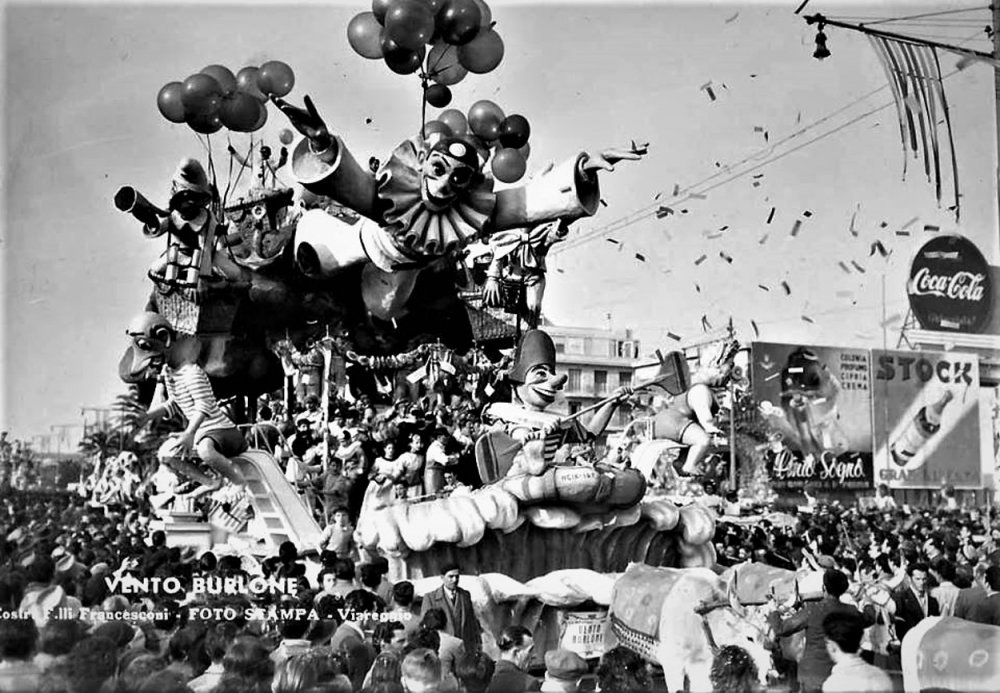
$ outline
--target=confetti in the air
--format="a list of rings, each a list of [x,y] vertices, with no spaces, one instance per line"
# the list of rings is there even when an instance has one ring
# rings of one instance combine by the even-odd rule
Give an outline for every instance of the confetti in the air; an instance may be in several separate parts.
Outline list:
[[[767,286],[762,284],[758,284],[758,287],[764,291],[770,292],[769,291],[771,290]]]
[[[693,193],[693,192],[689,194],[690,199],[703,200],[707,199],[707,195],[700,193]]]
[[[706,92],[711,101],[716,101],[716,97],[711,85],[713,84],[709,82],[701,86],[701,90]]]
[[[842,261],[838,261],[838,265],[845,273],[850,274],[850,270],[848,266]]]
[[[851,263],[854,267],[855,269],[861,273],[865,273],[865,269],[855,261],[852,260]]]
[[[809,218],[812,216],[812,212],[810,210],[806,210],[803,212],[803,216],[807,218]]]
[[[620,245],[620,241],[617,240],[613,238],[607,238],[606,241],[613,244]]]
[[[703,254],[693,263],[697,266],[704,262],[707,258],[707,255]]]
[[[608,205],[606,201],[602,198],[599,199],[600,204],[604,207],[608,207]]]
[[[901,226],[902,231],[907,229],[914,224],[919,220],[919,217],[913,217],[908,221]]]
[[[675,196],[679,195],[680,189],[680,188],[679,184],[675,184],[674,188],[673,189],[672,195]]]
[[[776,211],[776,207],[772,207],[769,213],[767,218],[766,223],[769,224],[771,223],[774,217]]]
[[[880,222],[880,228],[884,229],[884,228],[888,227],[888,222],[884,221]]]
[[[909,231],[901,230],[897,230],[894,235],[900,236],[909,237],[910,235]]]
[[[762,245],[766,242],[769,236],[769,234],[765,234],[759,239],[758,244]]]
[[[791,290],[789,285],[786,281],[782,280],[781,284],[786,293],[786,295],[790,295],[791,294]]]
[[[681,337],[675,333],[669,332],[668,331],[667,336],[670,338],[676,341],[681,341]]]
[[[700,293],[701,293],[701,288],[699,284],[695,283],[694,285],[697,292]]]
[[[635,253],[635,258],[642,262],[645,262],[646,260],[645,256],[639,253]]]
[[[701,323],[704,331],[712,330],[712,326],[707,317],[707,315],[703,315],[701,319]]]
[[[720,251],[719,256],[728,263],[731,264],[733,263],[733,259],[732,256]]]
[[[934,233],[939,231],[940,227],[936,225],[926,224],[924,226],[924,231]]]
[[[750,322],[755,334],[759,338],[760,334],[758,326],[755,321],[751,320]]]
[[[731,23],[737,19],[739,15],[739,11],[738,10],[735,14],[725,20],[727,24]]]
[[[802,220],[796,220],[793,225],[790,233],[792,237],[796,237],[800,229],[802,224]]]
[[[674,211],[672,208],[665,206],[660,206],[656,211],[656,218],[661,219],[665,217],[676,213]]]
[[[888,317],[880,323],[880,327],[885,327],[899,321],[902,317],[898,312]]]
[[[808,316],[804,315],[801,316],[801,317],[803,321],[808,322],[806,323],[814,324],[814,320]]]

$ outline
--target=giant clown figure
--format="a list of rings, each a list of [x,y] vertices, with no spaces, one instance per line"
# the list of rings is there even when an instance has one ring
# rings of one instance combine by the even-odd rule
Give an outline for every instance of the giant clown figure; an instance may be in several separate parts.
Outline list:
[[[297,224],[295,243],[295,260],[302,273],[315,278],[330,277],[351,266],[363,264],[363,295],[368,312],[385,321],[401,316],[421,270],[439,262],[447,262],[455,251],[492,233],[562,219],[570,221],[596,213],[600,199],[597,171],[612,171],[621,160],[639,160],[646,152],[645,144],[628,150],[612,149],[596,154],[582,153],[520,187],[493,191],[493,179],[482,172],[483,161],[471,140],[437,134],[407,140],[400,144],[374,174],[356,161],[340,137],[332,134],[307,95],[304,110],[276,97],[271,98],[304,137],[292,153],[292,173],[309,192],[327,196],[364,217],[355,223],[319,210],[306,211]]]

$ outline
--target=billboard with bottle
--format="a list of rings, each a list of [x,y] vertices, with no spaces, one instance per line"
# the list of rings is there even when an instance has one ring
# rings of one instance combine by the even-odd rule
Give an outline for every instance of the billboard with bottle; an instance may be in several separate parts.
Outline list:
[[[939,488],[946,483],[958,488],[980,488],[982,484],[979,367],[977,355],[952,352],[928,352],[873,350],[873,424],[875,435],[875,479],[894,488]]]
[[[756,342],[752,344],[751,365],[752,387],[768,432],[769,444],[765,451],[772,485],[778,489],[810,487],[824,489],[870,489],[873,485],[871,410],[871,364],[868,350]]]

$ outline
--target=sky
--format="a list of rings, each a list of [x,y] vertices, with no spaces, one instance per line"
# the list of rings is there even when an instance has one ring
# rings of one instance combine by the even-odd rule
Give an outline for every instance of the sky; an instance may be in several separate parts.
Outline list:
[[[972,238],[992,264],[1000,264],[997,224],[995,100],[991,67],[976,62],[956,72],[957,55],[939,54],[953,126],[963,205],[959,224],[914,162],[902,177],[904,156],[886,77],[866,38],[854,32],[827,27],[830,59],[813,60],[815,30],[793,13],[801,2],[529,3],[495,0],[489,3],[506,47],[503,63],[488,75],[472,75],[453,88],[456,108],[487,98],[531,122],[529,173],[578,153],[648,140],[649,156],[601,175],[603,204],[595,217],[575,223],[568,241],[552,255],[544,312],[554,324],[635,330],[647,354],[733,320],[740,339],[866,347],[894,346],[907,309],[905,283],[910,259],[936,228]],[[307,94],[360,161],[385,154],[420,127],[419,80],[355,55],[345,38],[348,20],[370,6],[362,1],[296,5],[247,3],[140,5],[114,3],[6,4],[3,19],[3,209],[0,248],[2,375],[0,426],[17,439],[50,433],[53,425],[82,423],[81,407],[106,406],[125,388],[116,376],[127,322],[143,306],[149,287],[144,271],[163,250],[162,240],[144,240],[135,221],[115,210],[111,199],[120,185],[133,185],[155,203],[164,205],[172,173],[183,156],[205,157],[203,145],[186,126],[166,122],[154,103],[160,87],[215,63],[238,68],[281,59],[295,70],[294,103]],[[949,12],[881,27],[988,51],[989,10],[972,2],[840,3],[811,1],[803,12],[858,19]],[[271,143],[288,123],[273,107],[262,133]],[[660,220],[649,214],[661,203],[676,212]],[[217,161],[223,161],[225,139],[213,137]],[[873,242],[882,241],[890,256],[870,255]],[[248,136],[234,134],[234,145],[246,147]]]

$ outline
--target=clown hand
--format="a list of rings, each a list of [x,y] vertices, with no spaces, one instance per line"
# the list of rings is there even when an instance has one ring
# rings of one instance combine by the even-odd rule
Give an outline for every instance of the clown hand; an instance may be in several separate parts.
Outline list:
[[[294,106],[278,96],[271,96],[272,101],[288,118],[292,126],[308,139],[314,152],[321,152],[334,146],[336,141],[329,131],[325,122],[319,114],[309,95],[304,97],[305,109]]]
[[[496,277],[487,277],[483,291],[483,298],[485,305],[495,308],[501,307],[502,301],[501,302],[500,283]]]
[[[623,160],[640,160],[648,151],[648,143],[637,144],[633,142],[629,149],[612,148],[596,154],[587,153],[581,165],[583,172],[588,174],[599,170],[614,171],[614,165]]]

